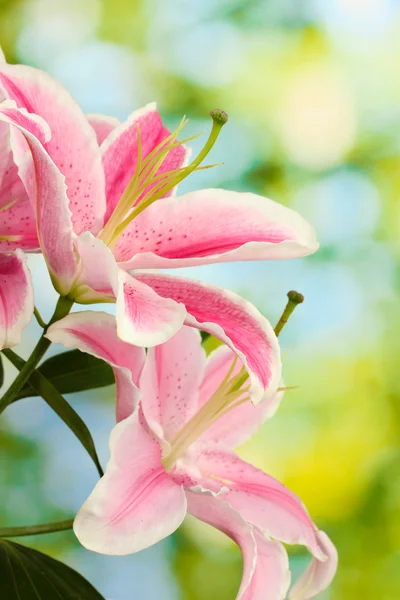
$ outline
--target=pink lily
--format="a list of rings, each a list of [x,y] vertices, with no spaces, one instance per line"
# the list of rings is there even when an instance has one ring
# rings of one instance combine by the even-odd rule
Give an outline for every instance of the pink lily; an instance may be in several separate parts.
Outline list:
[[[9,127],[5,123],[0,123],[0,348],[15,346],[20,342],[22,329],[30,322],[33,311],[33,291],[31,278],[24,254],[16,248],[31,249],[37,249],[39,245],[37,240],[35,220],[30,206],[28,197],[15,165],[11,148],[14,140]]]
[[[104,313],[98,315],[83,312],[70,315],[50,328],[47,336],[53,341],[96,355],[112,365],[119,379],[124,372],[125,386],[117,385],[117,416],[119,421],[111,433],[110,443],[111,457],[104,475],[78,513],[73,528],[84,547],[100,553],[121,555],[136,552],[157,542],[175,531],[188,512],[226,533],[240,546],[243,556],[243,576],[237,598],[243,600],[284,600],[290,584],[287,555],[282,544],[303,544],[314,555],[310,566],[295,584],[289,597],[295,600],[313,598],[331,582],[337,567],[337,553],[327,535],[316,528],[299,498],[277,480],[242,460],[233,452],[233,448],[250,437],[260,424],[276,411],[282,396],[279,390],[255,407],[250,401],[251,391],[248,384],[246,371],[232,351],[223,345],[206,358],[197,330],[184,327],[166,343],[149,350],[146,360],[132,345],[129,353],[122,352],[114,318]],[[137,387],[142,395],[138,403]],[[128,367],[135,363],[135,373]]]
[[[279,360],[279,349],[270,324],[246,301],[217,287],[154,272],[144,274],[141,269],[158,269],[236,260],[257,260],[305,256],[318,248],[313,228],[296,213],[266,198],[222,190],[204,190],[177,197],[172,196],[178,182],[198,166],[213,144],[224,121],[223,113],[216,111],[211,136],[200,154],[187,168],[187,150],[164,127],[154,103],[135,113],[121,124],[108,117],[96,116],[87,117],[61,85],[45,73],[30,67],[2,63],[0,67],[0,86],[6,99],[0,105],[0,119],[13,129],[12,157],[30,202],[24,196],[7,217],[12,224],[12,233],[0,237],[0,250],[21,247],[26,242],[21,219],[27,219],[32,245],[37,244],[31,225],[36,220],[38,239],[56,289],[62,294],[80,303],[115,302],[119,337],[131,343],[150,347],[166,341],[185,323],[217,335],[244,359],[246,354],[253,384],[263,392],[277,386],[270,376]]]

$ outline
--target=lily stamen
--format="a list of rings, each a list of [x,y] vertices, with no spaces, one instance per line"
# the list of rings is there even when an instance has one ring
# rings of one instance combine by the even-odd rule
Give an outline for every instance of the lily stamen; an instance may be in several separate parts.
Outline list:
[[[241,403],[250,399],[247,394],[250,389],[250,385],[243,388],[237,384],[242,380],[245,370],[243,366],[238,374],[232,377],[237,361],[237,356],[233,361],[225,377],[217,389],[208,400],[175,436],[171,441],[171,452],[163,459],[163,463],[166,470],[171,469],[176,462],[195,441],[212,425],[224,414]],[[244,399],[242,397],[244,393],[246,395]]]
[[[137,216],[151,204],[163,197],[189,175],[199,167],[214,145],[224,124],[226,123],[228,118],[225,112],[220,110],[216,110],[209,113],[213,120],[212,130],[202,150],[189,166],[161,174],[161,179],[156,174],[170,151],[185,142],[198,137],[198,134],[180,142],[176,142],[177,135],[187,122],[184,117],[177,129],[148,155],[144,161],[139,166],[139,158],[137,168],[133,177],[129,183],[119,202],[100,236],[110,247],[115,245],[125,229],[132,221]],[[148,192],[141,199],[141,195],[149,188]],[[158,186],[153,184],[158,182]]]

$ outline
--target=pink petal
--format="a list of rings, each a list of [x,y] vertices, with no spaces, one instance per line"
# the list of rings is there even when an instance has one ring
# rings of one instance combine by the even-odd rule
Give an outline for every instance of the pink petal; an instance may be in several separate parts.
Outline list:
[[[50,326],[46,335],[52,342],[62,344],[68,348],[76,348],[82,351],[93,355],[104,360],[113,367],[116,380],[117,414],[117,421],[122,420],[131,414],[135,408],[139,399],[138,384],[145,360],[145,353],[143,349],[121,341],[117,335],[115,316],[102,312],[85,311],[71,314]]]
[[[137,217],[126,231],[116,247],[115,254],[119,262],[128,261],[123,265],[125,269],[139,268],[169,268],[223,262],[292,258],[304,256],[315,252],[318,248],[315,231],[298,213],[269,199],[249,193],[242,193],[218,189],[207,189],[190,193],[180,197],[174,197],[152,205]]]
[[[138,412],[136,410],[131,416],[117,424],[111,434],[110,441],[111,457],[104,475],[78,513],[74,525],[74,530],[80,542],[89,550],[110,555],[124,555],[136,552],[152,545],[175,531],[185,517],[186,511],[186,500],[183,488],[173,482],[165,471],[161,462],[161,450],[159,444],[145,430],[139,422]]]
[[[221,444],[232,449],[250,439],[266,419],[271,417],[278,407],[284,392],[276,392],[255,406],[252,402],[248,401],[233,409],[223,416],[202,435],[200,441]],[[205,403],[217,389],[231,368],[235,355],[227,346],[220,346],[209,355],[204,376],[199,393],[201,405]],[[232,372],[232,376],[237,374],[242,366],[239,360]],[[237,399],[245,398],[248,394],[244,393],[242,397]]]
[[[105,171],[107,204],[106,221],[108,220],[127,186],[135,171],[137,163],[138,150],[137,143],[139,126],[140,131],[143,159],[165,139],[171,134],[162,124],[161,118],[154,102],[133,113],[124,124],[123,123],[112,132],[102,146],[104,171]],[[157,172],[158,174],[182,167],[186,158],[186,149],[181,145],[169,152],[166,158]],[[172,189],[167,195],[172,194]],[[144,193],[148,191],[148,187]]]
[[[198,404],[198,391],[205,364],[205,353],[201,345],[201,339],[198,331],[188,327],[182,327],[174,336],[165,343],[152,348],[148,351],[146,363],[140,381],[140,387],[142,394],[141,405],[148,424],[158,432],[159,425],[166,439],[170,440],[195,412]]]
[[[27,66],[0,64],[0,82],[9,98],[16,101],[18,106],[43,117],[51,128],[51,140],[45,144],[45,148],[54,163],[65,176],[74,232],[78,234],[87,230],[97,233],[103,226],[105,207],[104,176],[101,161],[101,155],[94,132],[81,109],[65,89],[54,79],[40,70]]]
[[[316,529],[302,503],[296,495],[287,489],[284,485],[265,473],[242,460],[235,454],[218,447],[201,450],[199,454],[196,464],[205,476],[221,480],[221,485],[229,487],[229,492],[224,496],[231,504],[244,518],[273,538],[285,543],[305,545],[318,558],[323,560],[325,557],[321,549],[315,534]]]
[[[78,237],[75,241],[75,248],[79,258],[79,275],[76,280],[74,289],[72,293],[76,300],[81,303],[114,302],[118,292],[118,283],[119,269],[112,253],[106,244],[99,239],[93,236],[90,232],[86,232]]]
[[[62,294],[68,293],[72,281],[76,273],[76,260],[73,248],[73,234],[64,178],[42,147],[50,134],[47,124],[38,116],[27,113],[25,109],[17,109],[12,101],[6,101],[0,104],[0,120],[15,126],[24,136],[29,146],[33,161],[27,161],[20,165],[20,174],[32,203],[35,207],[38,231],[41,247],[49,268],[56,289]]]
[[[151,347],[165,342],[175,334],[183,325],[186,315],[185,306],[165,296],[160,295],[151,287],[120,269],[119,274],[119,286],[116,311],[118,334],[124,341],[141,346]]]
[[[242,600],[283,600],[286,596],[291,580],[287,554],[283,546],[279,543],[275,541],[269,540],[256,529],[253,530],[257,545],[257,564],[249,587],[244,595]]]
[[[236,600],[284,600],[290,583],[290,573],[288,569],[288,560],[284,548],[278,543],[267,539],[251,527],[230,504],[222,499],[206,492],[201,493],[197,490],[193,491],[187,491],[188,512],[197,518],[220,530],[236,542],[241,550],[243,558],[243,573],[241,583]]]
[[[21,333],[30,321],[32,316],[34,307],[32,282],[29,270],[26,263],[26,259],[22,251],[16,249],[15,253],[7,254],[0,253],[0,348],[11,347],[19,343],[21,338]]]
[[[185,324],[204,330],[216,336],[237,353],[240,359],[249,371],[252,399],[255,403],[261,400],[264,396],[275,392],[281,379],[281,365],[279,344],[270,324],[251,303],[231,292],[210,284],[166,275],[140,274],[135,278],[150,286],[161,296],[170,298],[185,305],[188,315]]]
[[[73,293],[78,302],[85,303],[104,301],[113,301],[116,297],[116,306],[117,328],[119,337],[126,342],[140,346],[150,347],[164,342],[177,332],[183,324],[186,314],[184,306],[168,298],[161,297],[151,288],[138,280],[118,267],[110,250],[104,243],[87,232],[77,238],[75,246],[80,257],[80,271],[77,286]]]
[[[108,136],[120,123],[118,119],[114,117],[98,114],[89,114],[87,118],[95,133],[99,147],[102,143]]]
[[[323,562],[314,557],[308,567],[296,582],[291,591],[289,596],[289,600],[307,600],[317,595],[329,586],[336,572],[338,563],[338,555],[335,547],[327,535],[321,531],[317,531],[316,536],[323,552],[327,558]]]
[[[14,157],[11,145],[11,135],[12,131],[16,132],[15,128],[10,129],[8,123],[0,123],[0,211],[1,215],[0,226],[0,251],[9,251],[18,248],[26,250],[38,249],[39,245],[36,232],[36,223],[33,209],[23,183],[19,175],[17,166],[14,161]],[[3,239],[12,236],[11,240]]]

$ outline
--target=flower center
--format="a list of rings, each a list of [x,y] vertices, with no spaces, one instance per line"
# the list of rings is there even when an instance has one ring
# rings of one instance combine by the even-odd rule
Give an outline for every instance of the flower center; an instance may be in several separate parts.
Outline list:
[[[244,385],[248,380],[248,374],[243,366],[235,376],[233,374],[237,361],[236,357],[229,371],[217,389],[210,398],[180,430],[170,442],[171,449],[168,455],[163,458],[163,463],[166,470],[170,470],[176,462],[196,440],[220,418],[234,408],[250,400],[248,393],[251,385]]]
[[[139,125],[137,129],[137,144],[138,152],[136,169],[112,214],[99,236],[110,248],[114,247],[127,226],[146,208],[161,198],[195,170],[210,168],[216,165],[200,166],[214,145],[224,124],[228,121],[225,111],[215,110],[209,113],[213,120],[212,130],[203,148],[195,159],[188,166],[157,174],[170,151],[179,146],[197,137],[199,134],[181,141],[177,141],[177,136],[187,123],[187,119],[183,118],[177,129],[165,139],[144,158],[142,156],[142,146]]]

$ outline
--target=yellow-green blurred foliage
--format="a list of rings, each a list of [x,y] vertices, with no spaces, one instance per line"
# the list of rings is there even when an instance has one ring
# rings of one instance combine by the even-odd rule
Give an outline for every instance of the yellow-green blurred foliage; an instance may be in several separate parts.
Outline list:
[[[154,99],[172,125],[185,113],[192,119],[193,133],[206,127],[208,110],[220,105],[231,117],[215,156],[226,165],[194,183],[252,190],[295,207],[316,225],[322,248],[315,257],[266,270],[240,265],[231,280],[230,286],[251,299],[272,321],[284,304],[283,283],[306,290],[306,299],[282,334],[285,383],[300,387],[287,392],[277,415],[241,450],[241,455],[276,476],[301,496],[317,524],[328,531],[339,549],[340,569],[331,590],[322,597],[332,600],[356,599],[389,600],[400,598],[400,341],[399,283],[400,233],[400,73],[400,8],[396,0],[268,1],[113,0],[95,1],[0,1],[0,36],[8,58],[42,67],[61,79],[89,112],[111,112],[122,118],[128,111]],[[185,600],[234,599],[242,565],[237,551],[219,535],[191,521],[176,537],[176,552],[170,563]],[[9,451],[18,469],[11,475],[22,480],[32,505],[36,502],[52,516],[43,488],[28,481],[26,473],[38,468],[40,451],[9,439]],[[294,569],[297,573],[308,561],[301,550],[292,552]],[[30,455],[29,463],[21,465],[20,452]],[[10,472],[0,482],[11,487]],[[1,517],[9,517],[2,507]]]

